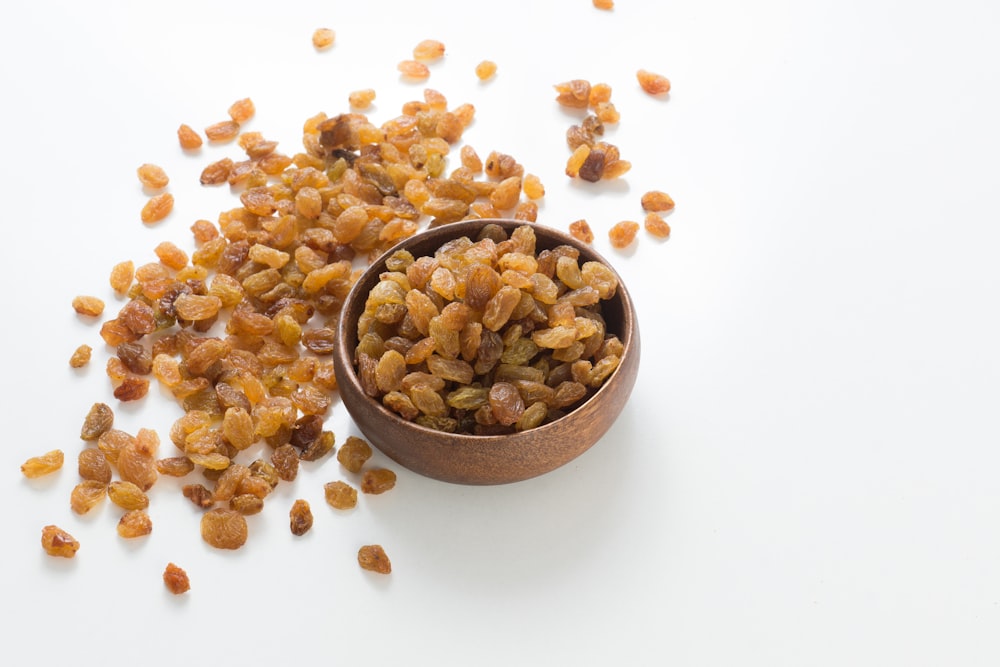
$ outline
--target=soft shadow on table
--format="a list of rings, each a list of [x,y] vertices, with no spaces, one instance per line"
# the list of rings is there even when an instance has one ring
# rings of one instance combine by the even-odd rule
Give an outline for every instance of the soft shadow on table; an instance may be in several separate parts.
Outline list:
[[[428,479],[403,471],[397,491],[407,490],[408,503],[394,503],[372,517],[383,526],[398,551],[404,544],[410,555],[406,570],[415,570],[438,586],[449,589],[467,589],[471,594],[510,595],[533,591],[553,578],[572,577],[574,571],[593,559],[606,557],[608,542],[614,541],[635,494],[629,488],[630,471],[638,465],[641,446],[638,415],[627,409],[598,443],[572,462],[543,476],[512,484],[482,487],[455,485]]]

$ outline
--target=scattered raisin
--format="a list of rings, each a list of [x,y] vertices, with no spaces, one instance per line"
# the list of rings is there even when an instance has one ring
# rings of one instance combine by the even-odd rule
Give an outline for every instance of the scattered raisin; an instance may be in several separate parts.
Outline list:
[[[483,60],[475,67],[475,74],[480,81],[484,81],[488,80],[494,76],[497,70],[497,64],[490,60]]]
[[[191,127],[185,124],[181,124],[177,131],[178,140],[181,147],[186,150],[193,150],[202,146],[203,141],[200,135]]]
[[[366,494],[377,495],[385,492],[393,488],[396,482],[396,476],[393,471],[386,469],[373,469],[365,472],[362,479],[361,486],[361,491]]]
[[[313,32],[312,39],[312,43],[315,48],[319,50],[327,49],[332,46],[335,40],[335,31],[329,28],[318,28]]]
[[[149,535],[152,531],[152,522],[148,514],[143,509],[133,509],[125,512],[120,519],[117,528],[118,535],[124,538],[129,539]]]
[[[244,545],[248,536],[248,527],[245,517],[233,509],[216,508],[208,511],[202,515],[201,524],[201,533],[203,540],[215,548],[224,549],[238,549]]]
[[[71,535],[62,529],[54,525],[48,525],[43,528],[41,538],[42,547],[48,555],[67,558],[73,558],[80,547],[80,543]]]
[[[646,214],[644,221],[644,227],[653,237],[665,239],[670,236],[671,229],[669,223],[666,222],[660,214],[651,211]]]
[[[445,46],[441,41],[430,39],[426,39],[418,43],[413,50],[413,57],[418,60],[433,60],[441,58],[445,53]]]
[[[324,484],[324,491],[326,500],[329,505],[336,509],[350,509],[356,506],[357,502],[357,489],[342,481],[338,480]]]
[[[627,247],[634,241],[639,228],[639,224],[633,221],[624,220],[617,223],[610,228],[609,233],[609,239],[613,247],[617,249],[623,249]]]
[[[114,420],[114,414],[112,409],[105,403],[99,402],[93,404],[85,418],[80,435],[81,439],[88,441],[98,440],[100,436],[112,428]]]
[[[382,546],[380,545],[365,545],[360,548],[358,552],[358,562],[362,569],[382,574],[387,574],[391,573],[391,563]]]
[[[347,470],[353,473],[358,473],[372,455],[372,448],[366,441],[354,435],[348,437],[337,453],[337,459]]]
[[[184,569],[171,562],[166,565],[163,575],[163,580],[166,587],[173,595],[180,595],[190,590],[190,582],[189,577]]]
[[[92,354],[92,349],[90,345],[83,344],[78,346],[70,358],[69,363],[72,368],[80,368],[87,365],[90,362]]]
[[[72,305],[75,311],[79,314],[94,317],[98,316],[103,313],[105,305],[101,299],[91,296],[81,295],[73,298]]]
[[[168,192],[156,195],[150,198],[143,207],[140,215],[142,222],[148,224],[158,222],[162,220],[172,211],[174,204],[174,198],[172,194]]]
[[[588,222],[584,219],[575,221],[569,225],[569,233],[575,238],[586,244],[592,244],[594,237],[593,232]]]
[[[639,69],[636,74],[638,82],[643,90],[647,93],[654,96],[666,94],[670,91],[671,87],[669,79],[662,75],[643,69]]]
[[[137,169],[137,173],[139,180],[143,186],[152,189],[161,189],[167,186],[169,182],[169,178],[163,168],[157,165],[147,163],[142,165]]]
[[[38,478],[56,471],[60,469],[64,462],[64,453],[60,450],[56,449],[39,456],[29,458],[25,463],[21,465],[21,471],[24,476],[28,478]]]
[[[299,536],[303,535],[310,530],[313,524],[313,516],[308,501],[301,499],[296,499],[290,510],[290,529],[293,535]]]

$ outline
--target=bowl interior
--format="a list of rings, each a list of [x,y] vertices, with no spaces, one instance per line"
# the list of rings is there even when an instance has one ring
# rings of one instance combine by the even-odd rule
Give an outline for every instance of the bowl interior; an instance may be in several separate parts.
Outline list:
[[[385,270],[385,259],[398,249],[406,249],[416,257],[433,254],[445,241],[465,236],[475,240],[485,224],[497,224],[509,232],[525,222],[509,220],[475,220],[449,224],[429,229],[400,243],[372,263],[352,289],[341,313],[334,359],[339,389],[345,406],[361,431],[372,444],[394,461],[422,475],[449,482],[467,484],[495,484],[519,481],[551,471],[577,457],[598,441],[615,420],[628,399],[637,376],[640,348],[634,305],[620,277],[616,295],[600,303],[608,332],[616,334],[623,343],[624,351],[619,367],[589,399],[561,418],[536,428],[506,435],[450,434],[428,428],[402,418],[365,394],[360,385],[354,365],[354,351],[358,343],[357,322],[364,309],[367,295]],[[611,264],[590,247],[557,230],[534,224],[537,250],[550,249],[559,245],[572,245],[580,250],[580,261],[600,261],[614,270]]]

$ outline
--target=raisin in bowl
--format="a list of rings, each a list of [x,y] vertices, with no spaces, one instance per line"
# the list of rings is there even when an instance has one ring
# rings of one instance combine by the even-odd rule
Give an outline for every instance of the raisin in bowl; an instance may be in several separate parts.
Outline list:
[[[392,460],[421,475],[448,482],[475,485],[503,484],[529,479],[553,470],[576,458],[600,440],[624,408],[635,382],[639,366],[640,344],[634,304],[612,266],[589,246],[548,227],[511,220],[473,220],[433,227],[401,242],[370,265],[353,287],[342,310],[334,356],[337,381],[345,407],[365,437]]]

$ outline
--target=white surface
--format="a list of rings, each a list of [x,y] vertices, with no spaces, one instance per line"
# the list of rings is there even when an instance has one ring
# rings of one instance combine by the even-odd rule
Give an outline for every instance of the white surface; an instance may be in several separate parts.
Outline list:
[[[111,10],[76,2],[20,3],[0,27],[5,222],[3,347],[6,351],[0,498],[7,513],[0,595],[5,645],[36,664],[102,664],[126,657],[147,665],[221,663],[234,647],[260,664],[347,664],[996,665],[1000,659],[1000,488],[998,484],[998,263],[998,9],[990,2],[655,3],[621,0],[610,14],[576,2],[132,3]],[[215,552],[199,539],[196,512],[168,480],[153,489],[154,533],[136,544],[118,539],[111,503],[82,519],[68,509],[82,418],[94,400],[111,400],[97,328],[75,317],[69,302],[81,292],[106,297],[109,313],[120,305],[106,287],[108,269],[122,259],[150,261],[155,244],[166,239],[191,248],[189,224],[239,204],[227,189],[202,189],[196,179],[205,162],[239,152],[235,144],[182,155],[173,132],[182,121],[198,128],[224,118],[230,102],[249,95],[259,111],[249,126],[294,152],[307,116],[344,111],[349,91],[372,86],[379,96],[369,116],[383,123],[424,88],[400,80],[394,67],[420,39],[434,37],[448,46],[426,85],[478,108],[465,140],[484,155],[494,148],[512,154],[548,188],[539,221],[558,227],[585,216],[600,233],[595,246],[613,260],[637,301],[645,348],[635,397],[606,438],[576,462],[541,478],[505,487],[471,488],[434,482],[399,469],[398,488],[339,516],[323,503],[322,483],[345,477],[335,460],[306,467],[294,485],[281,485],[238,553]],[[611,83],[623,122],[607,136],[635,166],[622,182],[595,186],[566,182],[564,131],[574,117],[556,108],[552,84],[576,77]],[[628,254],[609,250],[604,231],[616,220],[640,217],[639,195],[657,187],[677,199],[670,242],[641,238]],[[145,161],[165,166],[178,206],[164,223],[144,228],[135,168]],[[170,453],[167,431],[179,410],[156,392],[140,404],[116,408],[121,429],[156,428]],[[44,557],[37,540],[46,523],[62,524],[84,543],[73,562]],[[30,483],[18,472],[23,459],[57,446],[67,451],[67,466],[51,479]],[[381,579],[357,568],[355,549],[368,541],[384,544],[395,571]],[[311,534],[297,540],[287,530],[287,510],[296,496],[310,500],[317,518]],[[667,102],[642,95],[633,76],[640,66],[665,73],[675,86]],[[179,599],[166,593],[159,577],[168,560],[187,568],[194,589]],[[95,346],[95,363],[79,374],[66,366],[71,350],[84,341]],[[317,54],[309,37],[321,25],[338,31],[334,49]],[[472,69],[484,57],[499,64],[496,80],[480,86]],[[339,404],[328,420],[340,443],[353,429]]]

